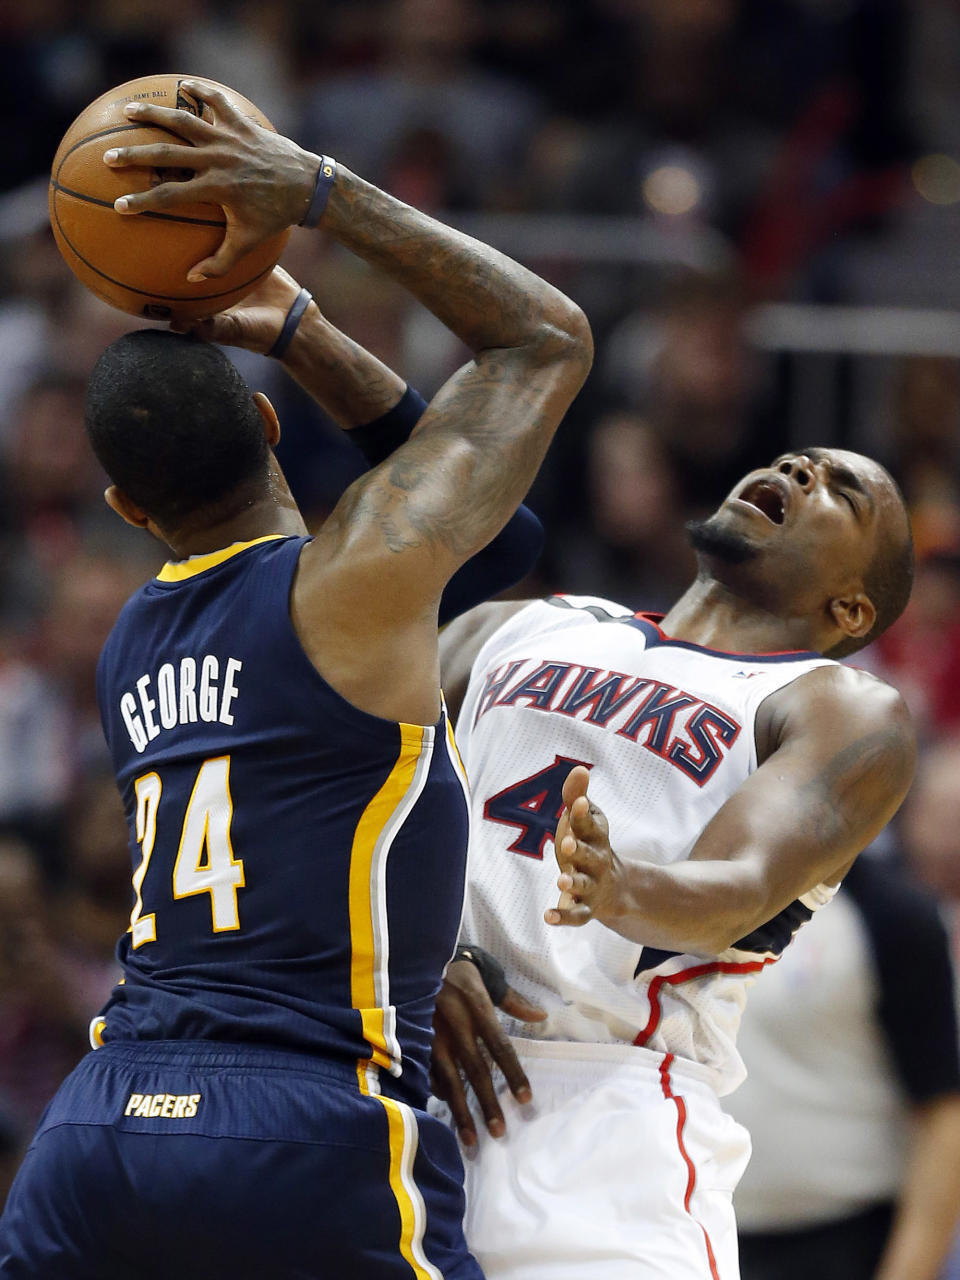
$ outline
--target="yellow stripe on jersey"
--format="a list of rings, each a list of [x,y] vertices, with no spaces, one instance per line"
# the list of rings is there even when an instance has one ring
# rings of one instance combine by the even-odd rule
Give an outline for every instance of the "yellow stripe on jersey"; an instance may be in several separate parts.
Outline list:
[[[398,1243],[402,1257],[409,1265],[416,1280],[443,1280],[442,1274],[426,1257],[422,1246],[426,1228],[426,1205],[414,1179],[413,1168],[419,1137],[416,1117],[408,1106],[381,1095],[375,1069],[365,1062],[358,1062],[358,1078],[361,1094],[376,1098],[387,1114],[389,1149],[389,1182],[400,1213],[401,1231]]]
[[[432,745],[432,730],[419,726],[402,724],[400,753],[385,783],[367,805],[356,828],[352,847],[349,880],[349,915],[351,942],[351,1002],[361,1015],[363,1035],[370,1047],[372,1061],[379,1066],[396,1069],[396,1049],[389,1051],[384,1009],[389,1002],[387,974],[388,940],[385,936],[385,875],[384,858],[393,837],[419,793],[418,780],[422,783],[422,770],[417,773],[425,745]]]
[[[454,768],[459,777],[469,801],[470,789],[466,769],[463,763],[452,725],[448,715],[446,717],[446,733]],[[446,716],[446,707],[444,702],[444,711]]]
[[[287,536],[283,534],[272,534],[248,541],[239,541],[217,551],[202,555],[193,556],[187,560],[178,562],[167,562],[157,575],[157,580],[165,582],[179,582],[190,578],[222,563],[250,547],[266,542],[283,538]]]

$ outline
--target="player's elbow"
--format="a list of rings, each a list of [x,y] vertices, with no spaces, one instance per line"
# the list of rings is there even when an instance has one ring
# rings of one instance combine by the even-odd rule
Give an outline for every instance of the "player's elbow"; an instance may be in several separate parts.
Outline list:
[[[558,294],[555,303],[544,312],[529,347],[531,359],[536,364],[560,367],[577,380],[578,388],[585,380],[593,363],[594,347],[592,333],[588,319],[580,307],[562,294]]]

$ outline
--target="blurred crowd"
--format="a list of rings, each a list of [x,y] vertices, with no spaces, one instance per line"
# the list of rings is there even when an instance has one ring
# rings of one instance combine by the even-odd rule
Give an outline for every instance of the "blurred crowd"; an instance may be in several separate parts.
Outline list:
[[[918,552],[917,586],[906,616],[859,661],[900,686],[916,715],[924,747],[925,814],[882,837],[883,851],[930,884],[947,910],[960,900],[960,555],[960,359],[909,342],[874,355],[825,350],[812,358],[756,337],[758,306],[773,303],[956,309],[960,296],[960,81],[960,5],[954,0],[241,0],[86,0],[11,0],[0,8],[0,493],[0,1149],[11,1164],[54,1084],[84,1049],[86,1024],[114,980],[113,946],[129,915],[130,871],[122,815],[99,730],[93,679],[99,647],[125,597],[160,565],[163,549],[111,517],[82,430],[84,379],[106,343],[141,322],[111,310],[74,282],[57,254],[46,220],[46,172],[63,130],[92,97],[134,76],[172,69],[219,80],[250,96],[282,129],[419,207],[478,228],[560,285],[586,308],[594,328],[599,358],[529,499],[547,526],[547,551],[527,591],[563,589],[613,597],[637,608],[664,609],[692,576],[684,522],[713,508],[742,473],[792,446],[843,443],[880,457],[899,479],[913,512]],[[465,353],[399,291],[315,233],[296,233],[283,260],[338,324],[430,395]],[[276,401],[285,435],[279,451],[303,506],[318,524],[362,464],[353,449],[268,360],[242,355],[242,372]],[[533,228],[517,251],[517,227]]]

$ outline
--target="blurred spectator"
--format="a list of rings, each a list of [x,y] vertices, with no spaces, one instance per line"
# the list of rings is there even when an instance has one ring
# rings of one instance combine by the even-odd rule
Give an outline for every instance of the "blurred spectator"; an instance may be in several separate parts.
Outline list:
[[[925,736],[960,727],[960,550],[928,551],[919,555],[910,603],[901,618],[866,654],[863,665],[868,665],[900,690],[907,701],[921,734]]]
[[[921,758],[916,778],[900,819],[905,850],[910,869],[939,899],[952,916],[955,929],[955,955],[960,962],[960,881],[960,735],[952,735],[929,747]]]
[[[102,732],[96,697],[96,668],[102,646],[126,600],[151,574],[143,572],[144,559],[123,559],[106,551],[81,550],[63,563],[54,579],[49,602],[43,617],[38,648],[40,664],[67,709],[70,718],[71,756],[77,771],[108,762]],[[155,569],[159,567],[152,548],[145,543],[144,549]]]
[[[0,830],[15,830],[42,846],[48,859],[56,858],[56,838],[61,807],[66,797],[73,770],[69,712],[51,684],[37,670],[22,659],[8,653],[0,658]]]
[[[644,610],[664,610],[693,579],[696,564],[684,532],[676,477],[660,440],[642,418],[627,414],[611,414],[595,424],[589,439],[588,506],[591,530],[570,539],[564,550],[566,589],[602,596]]]
[[[339,159],[373,181],[383,183],[400,178],[410,193],[419,189],[443,206],[455,207],[467,197],[480,207],[491,204],[490,193],[510,182],[511,168],[517,164],[541,109],[535,94],[522,84],[476,69],[470,56],[482,33],[483,9],[467,0],[396,0],[382,11],[380,59],[376,69],[323,77],[310,92],[302,138],[305,145],[335,151]],[[406,154],[406,163],[398,168],[397,157]]]
[[[0,1209],[4,1205],[21,1160],[24,1148],[24,1135],[16,1118],[5,1105],[0,1105]]]
[[[213,3],[193,3],[182,5],[170,35],[171,57],[168,65],[191,75],[202,75],[233,87],[256,104],[281,133],[295,133],[297,123],[296,86],[291,73],[291,50],[293,38],[291,5],[254,3],[249,0],[224,6]]]
[[[44,876],[29,845],[11,836],[0,836],[0,1014],[0,1205],[4,1198],[24,1144],[57,1084],[86,1051],[88,1023],[105,1001],[120,972],[113,955],[129,916],[131,896],[127,831],[119,796],[111,772],[87,774],[76,786],[68,807],[62,862],[66,872],[59,888]]]
[[[128,924],[132,901],[130,857],[127,828],[120,796],[111,770],[92,770],[80,776],[67,805],[63,881],[56,896],[55,909],[64,995],[86,1025],[105,1002],[121,973],[114,955],[117,941]]]
[[[3,492],[0,551],[3,597],[0,614],[19,625],[35,617],[43,603],[45,587],[64,562],[77,552],[85,536],[107,528],[109,513],[102,500],[103,475],[89,448],[83,424],[84,378],[54,370],[39,376],[25,392],[13,416],[0,471]]]
[[[956,508],[960,494],[960,362],[937,357],[911,357],[900,362],[894,388],[893,435],[889,463],[911,507],[929,521],[936,510],[946,506]],[[942,542],[944,535],[952,534],[960,538],[960,527],[946,529],[928,529],[921,524],[918,535]]]
[[[0,1061],[0,1094],[11,1107],[25,1135],[31,1132],[46,1102],[86,1048],[86,1027],[93,1012],[76,1006],[65,985],[63,957],[58,947],[55,920],[50,893],[28,847],[13,839],[0,840]]]
[[[608,339],[605,370],[608,387],[621,389],[630,406],[641,411],[660,440],[676,474],[682,507],[687,514],[701,514],[713,509],[748,470],[768,463],[788,446],[787,428],[773,417],[755,355],[748,346],[743,331],[744,301],[735,279],[690,277],[679,282],[671,291],[656,317],[640,312],[626,318]]]
[[[880,858],[867,853],[857,860],[833,903],[800,932],[778,963],[761,976],[747,1001],[738,1043],[749,1077],[728,1102],[728,1109],[753,1135],[753,1155],[735,1196],[741,1243],[741,1280],[938,1280],[960,1216],[960,1064],[953,969],[947,935],[933,899]]]

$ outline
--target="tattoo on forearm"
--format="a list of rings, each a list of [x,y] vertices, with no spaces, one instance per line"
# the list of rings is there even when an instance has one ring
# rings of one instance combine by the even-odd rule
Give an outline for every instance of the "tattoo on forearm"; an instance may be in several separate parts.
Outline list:
[[[389,551],[401,552],[420,547],[446,553],[441,559],[448,570],[450,556],[463,559],[488,541],[520,502],[543,457],[559,418],[585,378],[593,352],[580,312],[556,289],[501,253],[429,218],[344,171],[331,196],[325,221],[335,238],[402,284],[477,354],[474,360],[446,383],[405,445],[360,488],[355,512],[378,528]]]
[[[521,345],[542,328],[543,318],[555,320],[569,304],[551,285],[496,250],[439,223],[343,170],[329,200],[324,222],[341,243],[400,281],[474,350]]]

